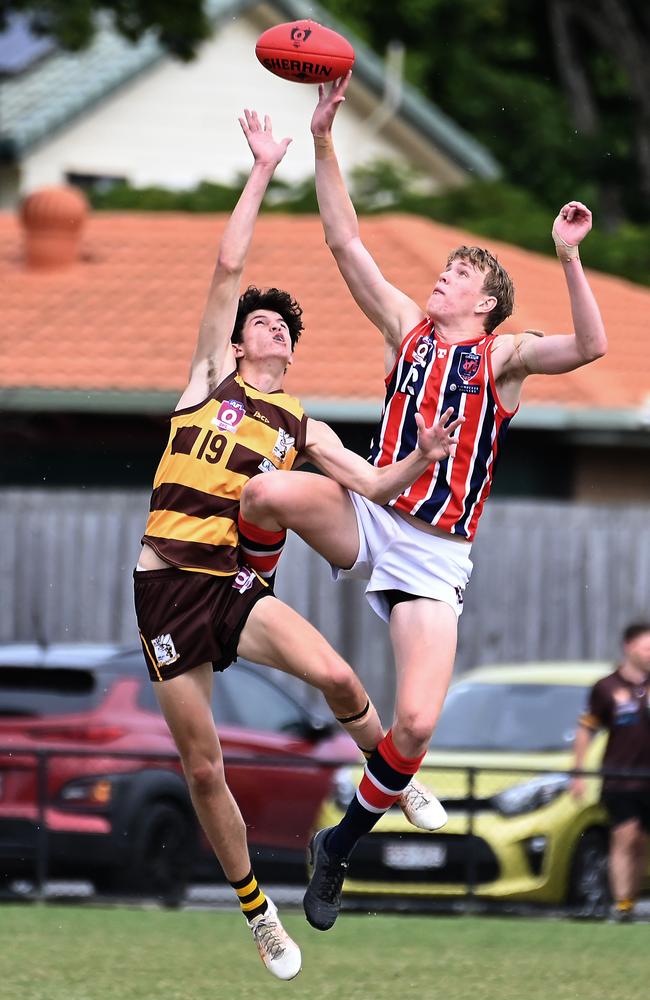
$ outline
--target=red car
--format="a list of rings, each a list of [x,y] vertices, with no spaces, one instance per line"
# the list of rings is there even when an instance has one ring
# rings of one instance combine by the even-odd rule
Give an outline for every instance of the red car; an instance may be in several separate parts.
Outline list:
[[[158,896],[171,904],[181,899],[189,880],[204,877],[220,879],[220,869],[196,823],[174,744],[161,715],[138,647],[111,652],[106,646],[54,646],[44,650],[34,645],[0,645],[0,886],[17,878],[86,877],[99,889]],[[215,677],[213,707],[221,739],[228,780],[247,824],[252,860],[257,872],[266,878],[303,880],[305,849],[321,802],[329,794],[336,766],[360,759],[354,743],[330,721],[313,714],[277,680],[273,670],[240,660]]]

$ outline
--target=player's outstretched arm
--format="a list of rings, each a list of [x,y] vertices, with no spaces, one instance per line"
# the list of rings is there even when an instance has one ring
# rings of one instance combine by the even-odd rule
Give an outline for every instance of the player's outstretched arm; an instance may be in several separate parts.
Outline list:
[[[512,358],[513,365],[520,368],[522,377],[528,374],[557,374],[570,371],[587,364],[603,356],[607,349],[607,338],[599,308],[582,266],[579,255],[579,245],[591,229],[592,219],[591,212],[580,202],[572,201],[563,206],[554,223],[552,233],[558,256],[562,264],[568,289],[574,328],[573,334],[541,338],[525,334],[519,339]]]
[[[332,126],[337,110],[344,101],[351,72],[328,88],[319,85],[319,100],[311,122],[311,129],[314,140],[316,187],[320,213],[327,243],[352,294],[361,309],[381,332],[394,350],[399,347],[405,335],[425,315],[415,302],[387,281],[360,238],[357,215],[345,184],[334,149],[332,134]]]
[[[257,217],[265,192],[277,166],[283,158],[292,139],[274,140],[270,117],[265,115],[263,125],[256,112],[246,109],[239,121],[254,158],[252,169],[241,195],[225,227],[219,248],[217,260],[200,325],[196,347],[192,361],[189,383],[178,404],[179,408],[201,402],[226,374],[234,369],[235,363],[230,339],[237,311],[241,277],[252,238]]]
[[[355,453],[345,448],[336,433],[326,423],[310,419],[307,426],[307,439],[303,456],[344,487],[358,493],[379,504],[384,504],[396,497],[424,473],[430,465],[455,453],[457,442],[456,433],[464,421],[463,416],[452,420],[453,412],[450,407],[433,426],[427,427],[420,414],[416,414],[418,433],[417,446],[411,454],[396,463],[381,467],[375,467]]]

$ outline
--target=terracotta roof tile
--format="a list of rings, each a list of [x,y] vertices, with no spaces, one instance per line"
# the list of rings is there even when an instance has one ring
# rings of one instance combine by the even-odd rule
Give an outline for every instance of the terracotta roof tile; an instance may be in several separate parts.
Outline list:
[[[172,214],[98,213],[90,217],[83,237],[81,260],[66,268],[52,271],[27,270],[23,262],[22,236],[16,218],[0,213],[0,284],[2,288],[3,336],[0,342],[0,389],[23,388],[180,392],[184,384],[216,250],[226,217]],[[244,280],[265,286],[276,285],[292,290],[303,306],[306,327],[286,387],[303,398],[380,402],[382,394],[382,349],[379,335],[354,304],[324,244],[317,217],[268,215],[260,217]],[[555,260],[416,217],[391,215],[362,220],[362,236],[387,278],[424,303],[450,248],[462,243],[489,244],[513,276],[517,290],[517,312],[502,328],[504,332],[530,327],[554,334],[571,329],[570,311],[560,268]],[[533,377],[527,383],[525,402],[536,405],[587,408],[636,408],[643,404],[649,393],[646,320],[650,307],[650,290],[619,279],[591,272],[590,278],[605,319],[611,346],[606,358],[577,372],[550,378]],[[588,243],[583,256],[588,262]]]

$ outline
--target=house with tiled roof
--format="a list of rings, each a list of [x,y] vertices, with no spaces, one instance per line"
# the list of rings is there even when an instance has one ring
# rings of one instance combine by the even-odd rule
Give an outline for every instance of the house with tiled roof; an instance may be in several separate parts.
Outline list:
[[[21,215],[0,212],[0,286],[2,290],[3,335],[0,341],[0,437],[5,482],[148,484],[165,439],[165,414],[173,408],[183,388],[225,215],[88,213],[82,195],[69,189],[41,193],[26,201]],[[645,318],[650,310],[650,289],[592,271],[589,277],[605,318],[610,347],[605,359],[563,376],[529,378],[496,481],[495,493],[565,498],[649,500],[650,380],[648,373]],[[333,423],[349,445],[364,453],[381,408],[383,380],[381,337],[353,302],[323,241],[318,217],[261,215],[244,277],[245,282],[289,288],[302,304],[306,328],[287,378],[287,388],[301,398],[310,414]],[[389,214],[361,220],[363,238],[389,280],[420,302],[425,301],[451,247],[486,242],[472,234],[417,217]],[[516,286],[516,313],[500,328],[505,332],[529,328],[556,335],[573,328],[561,267],[555,259],[489,240],[489,244],[512,275]],[[582,257],[589,263],[588,239]]]
[[[51,43],[31,36],[19,17],[0,40],[0,204],[10,208],[21,195],[46,185],[71,182],[88,189],[125,181],[137,187],[153,185],[174,189],[190,189],[205,180],[230,184],[248,167],[248,151],[241,138],[237,117],[245,106],[272,114],[276,135],[295,137],[281,177],[290,184],[305,179],[314,168],[309,123],[316,99],[316,88],[280,80],[263,68],[254,56],[255,42],[263,30],[275,24],[306,17],[341,29],[327,11],[307,0],[204,0],[214,31],[189,64],[172,59],[150,33],[134,45],[115,32],[109,21],[100,19],[91,47],[79,53],[62,52]],[[343,29],[356,50],[355,74],[347,96],[346,113],[337,128],[337,141],[347,170],[377,160],[398,161],[422,172],[433,191],[456,186],[474,177],[493,178],[500,171],[490,153],[415,89],[387,73],[383,61],[348,30]]]

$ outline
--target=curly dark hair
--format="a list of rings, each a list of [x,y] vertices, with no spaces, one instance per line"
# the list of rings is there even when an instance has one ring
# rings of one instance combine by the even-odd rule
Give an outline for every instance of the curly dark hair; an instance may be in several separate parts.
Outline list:
[[[252,312],[262,308],[280,314],[287,324],[293,351],[303,329],[303,324],[301,318],[303,310],[298,303],[288,292],[275,288],[270,288],[264,291],[255,286],[249,286],[240,297],[234,326],[231,338],[232,343],[240,343],[242,339],[242,332],[246,317]]]

